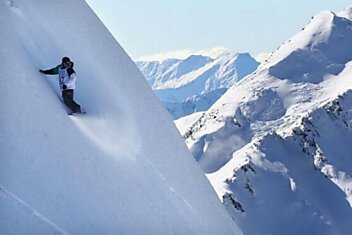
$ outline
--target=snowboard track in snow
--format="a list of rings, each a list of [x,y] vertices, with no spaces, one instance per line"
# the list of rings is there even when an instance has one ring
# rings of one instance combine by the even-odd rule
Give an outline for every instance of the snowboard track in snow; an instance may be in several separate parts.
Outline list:
[[[39,212],[26,203],[18,197],[12,193],[2,186],[0,184],[0,198],[8,197],[13,200],[20,205],[27,209],[31,211],[32,215],[44,222],[46,224],[47,224],[61,234],[66,235],[70,235],[65,230],[61,228],[53,222],[51,221]]]

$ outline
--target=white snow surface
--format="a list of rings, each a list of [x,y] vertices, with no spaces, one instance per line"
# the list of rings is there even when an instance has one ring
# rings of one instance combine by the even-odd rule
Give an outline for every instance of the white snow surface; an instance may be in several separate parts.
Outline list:
[[[352,130],[352,31],[351,8],[347,8],[343,11],[338,13],[326,11],[314,16],[309,24],[300,32],[287,41],[252,73],[230,88],[211,108],[196,119],[179,119],[177,123],[190,150],[210,180],[224,204],[244,234],[350,234],[352,229],[352,160],[351,156]]]
[[[221,204],[209,183],[186,148],[166,110],[162,107],[135,65],[83,0],[42,1],[38,0],[5,0],[0,2],[0,57],[1,61],[0,78],[1,91],[0,143],[0,234],[241,234]],[[43,76],[37,70],[57,66],[63,56],[68,56],[74,61],[78,79],[75,99],[85,107],[87,115],[68,117],[66,107],[60,102],[57,76]]]

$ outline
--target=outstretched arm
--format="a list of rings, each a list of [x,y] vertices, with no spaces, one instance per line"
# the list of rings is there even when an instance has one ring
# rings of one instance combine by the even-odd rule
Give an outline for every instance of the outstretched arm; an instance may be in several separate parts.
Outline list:
[[[38,70],[42,73],[48,75],[57,75],[59,70],[60,65],[59,65],[55,67],[47,70]]]

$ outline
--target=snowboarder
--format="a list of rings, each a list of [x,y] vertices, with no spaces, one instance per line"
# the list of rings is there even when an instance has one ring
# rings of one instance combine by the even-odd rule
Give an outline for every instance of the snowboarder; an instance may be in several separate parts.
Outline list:
[[[62,92],[62,97],[65,104],[71,109],[73,114],[80,113],[85,113],[79,104],[77,104],[74,100],[73,101],[76,78],[76,74],[73,68],[74,63],[67,57],[63,57],[62,59],[62,63],[59,65],[53,68],[46,70],[38,70],[42,73],[48,75],[58,75],[59,77],[59,85]]]

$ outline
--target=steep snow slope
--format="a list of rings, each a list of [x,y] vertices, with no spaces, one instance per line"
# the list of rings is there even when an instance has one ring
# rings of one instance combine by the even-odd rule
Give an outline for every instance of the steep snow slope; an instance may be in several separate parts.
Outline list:
[[[0,2],[0,22],[2,26],[0,49],[1,68],[0,73],[1,96],[0,155],[0,234],[231,234],[241,233],[223,208],[210,185],[188,152],[167,113],[161,106],[134,64],[83,0],[40,1],[36,0],[13,0]],[[58,98],[57,77],[44,77],[38,73],[38,68],[47,68],[58,64],[62,56],[68,56],[75,62],[78,79],[76,98],[87,110],[88,114],[78,117],[66,115],[66,109]]]
[[[286,42],[264,63],[254,72],[229,89],[210,109],[190,124],[188,129],[182,126],[184,138],[195,158],[209,177],[218,194],[245,234],[348,234],[352,228],[350,222],[352,217],[351,200],[351,129],[351,92],[343,93],[352,88],[352,21],[345,17],[351,12],[350,8],[337,14],[330,12],[323,12],[314,17],[302,31]],[[343,104],[343,108],[335,104]]]
[[[175,119],[192,113],[198,111],[205,111],[231,86],[247,75],[254,71],[258,67],[259,63],[247,53],[224,53],[216,58],[199,55],[192,55],[185,59],[169,59],[161,61],[136,61],[137,65],[146,78],[150,85]]]

